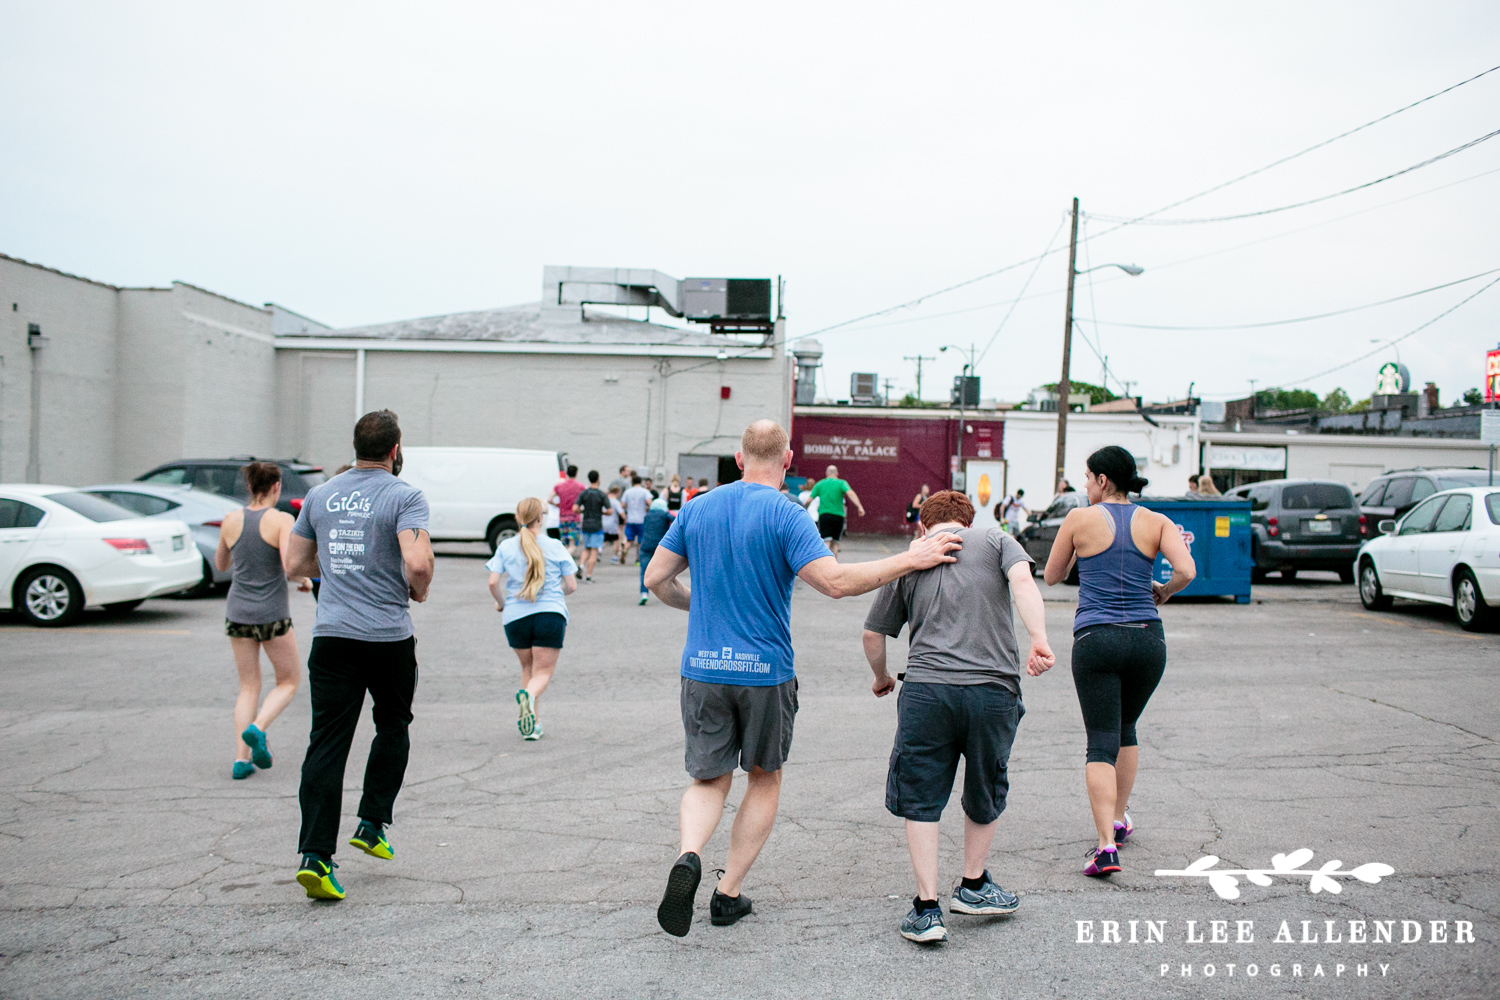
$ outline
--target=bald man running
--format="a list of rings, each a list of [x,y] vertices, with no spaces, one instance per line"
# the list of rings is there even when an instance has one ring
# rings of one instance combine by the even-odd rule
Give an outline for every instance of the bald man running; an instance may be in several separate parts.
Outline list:
[[[937,533],[914,543],[907,552],[880,561],[842,565],[835,560],[804,511],[778,490],[792,458],[785,429],[767,419],[749,425],[736,458],[744,478],[703,494],[684,506],[656,550],[645,574],[645,584],[665,604],[689,612],[687,639],[681,662],[681,708],[686,740],[685,766],[694,783],[685,791],[680,808],[681,854],[672,868],[658,914],[659,923],[670,935],[685,936],[690,929],[702,867],[700,854],[719,824],[737,765],[748,773],[748,786],[734,821],[724,874],[710,901],[712,924],[729,925],[751,912],[751,901],[739,890],[772,829],[778,806],[782,766],[788,757],[798,701],[790,634],[790,598],[794,576],[833,599],[870,592],[908,573],[956,560],[949,553],[961,544],[952,533]],[[692,593],[677,579],[691,566]]]

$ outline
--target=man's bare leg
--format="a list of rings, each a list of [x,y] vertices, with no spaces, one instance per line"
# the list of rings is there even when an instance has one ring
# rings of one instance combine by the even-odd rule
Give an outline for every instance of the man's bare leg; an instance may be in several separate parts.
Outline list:
[[[732,827],[730,848],[724,878],[719,882],[718,891],[725,896],[738,897],[743,881],[771,833],[777,813],[782,771],[767,772],[756,766],[748,775],[748,785]]]
[[[916,878],[918,899],[933,900],[937,898],[940,834],[940,823],[905,820],[908,847]]]
[[[987,860],[995,834],[998,819],[988,824],[980,825],[965,814],[964,857],[963,877],[974,879],[982,877],[987,867]]]
[[[693,783],[684,793],[680,806],[680,853],[701,853],[717,828],[731,787],[733,774],[730,772],[713,779],[695,779]]]

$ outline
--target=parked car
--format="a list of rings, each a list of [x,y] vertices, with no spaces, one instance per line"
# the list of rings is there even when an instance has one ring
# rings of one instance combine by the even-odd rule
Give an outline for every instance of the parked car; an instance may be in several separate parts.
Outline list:
[[[1054,541],[1067,514],[1074,509],[1088,505],[1087,495],[1082,492],[1066,492],[1056,496],[1044,512],[1030,514],[1028,524],[1017,539],[1034,561],[1037,572],[1045,567]],[[1076,585],[1078,581],[1076,563],[1064,582]]]
[[[202,578],[192,594],[205,594],[216,585],[230,583],[231,572],[216,570],[215,559],[222,520],[225,514],[243,507],[238,500],[197,489],[165,486],[149,483],[132,482],[86,487],[85,491],[130,510],[142,517],[168,518],[185,522],[191,529],[196,546],[202,558]]]
[[[279,509],[295,515],[300,509],[302,500],[311,488],[324,482],[328,478],[321,467],[292,459],[262,459],[251,456],[240,456],[221,459],[185,459],[160,466],[138,477],[136,481],[166,486],[187,487],[236,499],[244,503],[249,501],[248,487],[240,470],[247,464],[256,461],[269,461],[279,466],[282,473],[282,495],[277,505]]]
[[[487,541],[492,554],[500,542],[516,534],[515,509],[520,499],[530,496],[546,500],[567,464],[566,454],[551,451],[476,447],[403,447],[404,464],[401,477],[424,491],[429,505],[430,534],[434,541]]]
[[[1467,630],[1480,630],[1500,617],[1500,539],[1500,488],[1468,487],[1443,491],[1424,500],[1399,520],[1387,519],[1378,522],[1379,535],[1368,541],[1359,551],[1357,565],[1361,602],[1370,610],[1387,610],[1395,597],[1452,606],[1459,624]]]
[[[183,591],[201,580],[200,554],[189,541],[189,527],[179,519],[139,518],[136,513],[97,496],[68,487],[30,484],[0,486],[0,610],[18,610],[32,625],[61,626],[75,622],[86,606],[101,605],[108,611],[119,613],[131,611],[147,598]]]
[[[1269,572],[1278,572],[1283,580],[1293,579],[1300,570],[1335,570],[1345,584],[1354,582],[1353,560],[1362,542],[1368,537],[1369,526],[1348,487],[1339,481],[1308,479],[1279,479],[1253,483],[1230,491],[1226,497],[1251,500],[1251,536],[1252,582],[1262,583]]]
[[[1438,492],[1454,488],[1484,486],[1488,484],[1488,471],[1483,469],[1431,469],[1416,468],[1407,470],[1394,470],[1372,480],[1359,495],[1359,506],[1371,525],[1383,519],[1399,519],[1421,501]]]

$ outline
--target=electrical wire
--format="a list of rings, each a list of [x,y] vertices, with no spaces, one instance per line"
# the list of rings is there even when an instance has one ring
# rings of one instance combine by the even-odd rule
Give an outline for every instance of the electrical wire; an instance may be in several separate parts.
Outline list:
[[[1343,363],[1315,374],[1266,388],[1285,388],[1313,381],[1324,376],[1351,366],[1383,352],[1386,348],[1404,341],[1436,323],[1496,285],[1500,283],[1500,278],[1496,278],[1484,286],[1424,323],[1395,339],[1382,341],[1379,347]]]
[[[1482,78],[1500,69],[1498,65],[1356,127],[1239,176],[1142,215],[1123,221],[1116,229],[1143,221],[1255,176],[1354,134]]]
[[[1159,226],[1190,225],[1233,221],[1275,214],[1320,203],[1349,194],[1357,192],[1415,171],[1477,146],[1500,135],[1500,128],[1461,145],[1405,168],[1372,180],[1335,192],[1299,202],[1257,211],[1214,217],[1167,219],[1147,219],[1143,217],[1134,219],[1096,214],[1095,217],[1105,221],[1119,222],[1123,225],[1139,224]]]
[[[1065,216],[1061,221],[1049,240],[1044,252],[1036,258],[1036,264],[1015,299],[1011,302],[1010,307],[987,343],[985,348],[974,362],[973,367],[977,370],[978,363],[983,360],[1013,314],[1039,270],[1043,259],[1052,252],[1053,245],[1067,221]]]
[[[1092,322],[1112,326],[1149,330],[1174,331],[1210,331],[1255,329],[1302,323],[1352,313],[1404,300],[1472,281],[1493,274],[1500,273],[1500,267],[1470,276],[1420,290],[1365,304],[1313,315],[1257,323],[1201,326],[1181,326],[1131,323],[1115,321],[1099,321],[1089,317]]]

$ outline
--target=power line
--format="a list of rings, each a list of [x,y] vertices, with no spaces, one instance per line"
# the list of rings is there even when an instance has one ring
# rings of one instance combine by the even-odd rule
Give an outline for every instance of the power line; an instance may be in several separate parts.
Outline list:
[[[1096,214],[1094,218],[1121,223],[1116,229],[1125,225],[1138,224],[1162,226],[1203,224],[1238,220],[1274,214],[1316,204],[1362,190],[1428,166],[1481,144],[1500,135],[1500,128],[1461,145],[1420,162],[1389,174],[1339,191],[1291,204],[1250,212],[1214,217],[1147,220],[1145,216],[1132,219]]]
[[[1388,347],[1403,341],[1431,326],[1496,285],[1500,283],[1500,278],[1496,278],[1484,286],[1431,319],[1399,337],[1389,340],[1382,341],[1380,346],[1364,354],[1343,363],[1310,376],[1284,383],[1274,388],[1283,388],[1313,381],[1324,376],[1351,366],[1383,352]]]
[[[1500,267],[1428,288],[1365,304],[1313,315],[1256,323],[1206,326],[1181,326],[1131,323],[1126,322],[1089,320],[1099,324],[1137,329],[1171,331],[1210,331],[1255,329],[1300,323],[1347,314],[1404,300],[1475,280],[1493,274],[1500,273]]]
[[[1036,258],[1036,264],[1017,296],[1011,303],[1009,308],[984,348],[975,361],[973,366],[976,370],[978,363],[982,361],[1014,312],[1016,307],[1025,295],[1026,291],[1038,272],[1044,258],[1051,253],[1053,245],[1067,221],[1065,217],[1059,224],[1049,240],[1044,252]]]
[[[1262,173],[1354,134],[1475,81],[1500,69],[1497,65],[1475,75],[1356,127],[1239,176],[1142,215],[1123,221],[1122,226],[1143,221],[1163,212],[1168,211]]]

